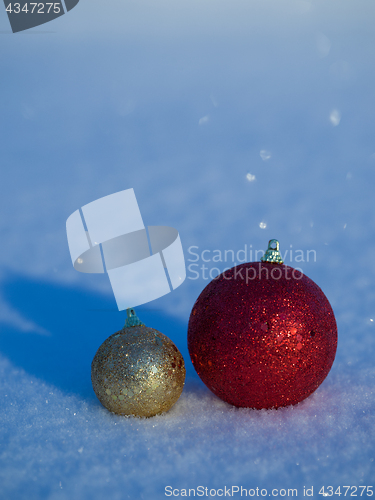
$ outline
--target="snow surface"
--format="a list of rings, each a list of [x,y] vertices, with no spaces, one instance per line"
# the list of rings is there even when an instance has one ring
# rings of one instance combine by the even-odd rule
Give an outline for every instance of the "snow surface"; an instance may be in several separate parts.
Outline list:
[[[72,11],[51,23],[18,35],[11,35],[4,8],[0,13],[1,114],[0,253],[0,409],[0,499],[166,499],[165,487],[222,489],[231,487],[279,489],[296,488],[301,498],[304,488],[314,487],[314,499],[322,486],[375,486],[374,357],[375,318],[374,199],[375,168],[374,27],[375,8],[372,0],[314,0],[213,0],[80,2]],[[266,411],[233,408],[211,394],[195,374],[187,353],[186,332],[190,310],[199,293],[214,275],[243,258],[241,251],[264,250],[270,238],[278,238],[287,264],[301,269],[322,288],[331,303],[338,323],[339,339],[336,360],[326,380],[312,396],[295,407]],[[107,276],[77,274],[71,264],[65,234],[65,220],[77,208],[100,197],[133,186],[146,225],[169,225],[179,229],[188,268],[187,281],[172,293],[136,310],[144,322],[169,336],[181,350],[187,365],[186,386],[180,399],[168,413],[149,419],[123,418],[110,414],[98,403],[90,384],[90,363],[101,342],[124,325],[124,313],[118,313]]]
[[[314,488],[315,498],[322,485],[371,485],[374,478],[374,442],[375,436],[373,364],[362,344],[373,348],[373,328],[369,326],[357,338],[358,349],[344,339],[352,334],[341,327],[338,357],[327,379],[311,397],[296,406],[277,410],[236,409],[218,399],[197,379],[189,362],[187,381],[182,396],[168,413],[148,419],[124,418],[111,414],[101,406],[90,388],[89,367],[91,352],[82,357],[66,348],[60,361],[55,351],[60,352],[56,340],[48,347],[28,351],[35,359],[29,362],[29,372],[17,367],[2,355],[1,360],[1,444],[1,470],[2,498],[60,499],[123,498],[165,498],[165,486],[171,486],[176,489],[206,487],[216,489],[232,487],[278,489],[296,488],[299,496],[303,496],[303,488]],[[74,346],[75,327],[63,340],[81,353],[81,342]],[[49,372],[45,358],[53,356],[57,375]],[[66,324],[56,329],[58,338],[66,332]],[[20,334],[17,339],[19,350],[26,349]],[[37,377],[29,373],[38,370],[46,375]],[[10,357],[17,357],[14,347]],[[91,344],[86,334],[86,345]]]

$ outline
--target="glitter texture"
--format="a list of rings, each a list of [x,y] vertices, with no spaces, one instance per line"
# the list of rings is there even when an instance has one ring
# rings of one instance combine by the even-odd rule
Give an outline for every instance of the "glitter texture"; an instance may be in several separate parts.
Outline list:
[[[125,328],[109,337],[99,348],[92,362],[91,373],[92,385],[99,400],[108,410],[117,414],[150,417],[169,410],[178,399],[182,392],[185,378],[185,367],[183,358],[178,349],[170,339],[156,330],[145,326],[136,326]]]
[[[333,312],[328,300],[322,291],[313,281],[296,269],[284,265],[257,262],[243,264],[225,272],[216,278],[204,289],[194,305],[190,317],[188,331],[188,346],[192,362],[199,376],[209,389],[223,400],[238,407],[265,408],[275,408],[298,403],[313,393],[326,377],[334,361],[337,345],[337,327]]]

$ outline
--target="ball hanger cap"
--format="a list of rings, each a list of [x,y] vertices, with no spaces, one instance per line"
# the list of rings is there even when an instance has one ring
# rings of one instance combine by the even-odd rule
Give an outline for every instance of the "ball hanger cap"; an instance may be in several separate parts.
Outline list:
[[[135,308],[128,308],[127,311],[127,317],[125,321],[124,328],[134,327],[137,326],[146,326],[142,322],[138,317],[134,309]]]
[[[279,264],[283,264],[283,262],[279,249],[279,241],[275,239],[271,239],[270,241],[269,239],[268,247],[265,253],[261,259],[262,262],[274,263]]]

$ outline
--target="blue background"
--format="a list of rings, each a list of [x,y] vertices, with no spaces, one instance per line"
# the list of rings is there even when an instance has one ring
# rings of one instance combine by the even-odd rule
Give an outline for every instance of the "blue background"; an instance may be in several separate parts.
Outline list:
[[[374,330],[375,220],[373,196],[375,177],[374,23],[375,9],[372,1],[238,0],[80,1],[74,9],[56,21],[13,35],[4,8],[0,15],[0,54],[1,80],[0,113],[1,161],[0,343],[1,397],[1,498],[69,499],[96,498],[165,498],[164,487],[184,488],[232,486],[299,489],[313,486],[316,499],[321,485],[368,485],[374,482]],[[315,394],[296,407],[261,412],[235,409],[217,399],[201,384],[190,363],[186,343],[187,323],[192,305],[209,280],[188,271],[186,282],[172,293],[136,310],[144,322],[168,335],[182,352],[187,366],[187,382],[181,399],[167,414],[146,420],[123,418],[109,414],[96,399],[90,383],[90,362],[101,342],[124,325],[125,313],[118,313],[107,276],[79,274],[72,267],[66,240],[65,221],[74,210],[100,197],[133,187],[145,224],[176,226],[180,234],[188,267],[192,262],[191,246],[207,269],[233,267],[235,261],[203,263],[202,251],[251,249],[264,251],[270,238],[279,238],[282,253],[290,249],[285,264],[300,268],[322,288],[334,308],[339,330],[338,352],[332,371]],[[314,250],[317,258],[306,261],[307,250]],[[297,249],[305,260],[296,261]]]

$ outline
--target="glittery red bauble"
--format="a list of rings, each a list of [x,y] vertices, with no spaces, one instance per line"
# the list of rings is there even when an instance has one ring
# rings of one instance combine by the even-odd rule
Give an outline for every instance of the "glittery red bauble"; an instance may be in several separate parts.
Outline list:
[[[238,407],[265,408],[275,408],[300,402],[316,390],[326,377],[334,361],[337,344],[337,327],[333,312],[328,300],[322,291],[313,281],[296,269],[280,264],[255,262],[243,264],[225,272],[208,284],[195,303],[190,316],[188,331],[188,345],[192,362],[199,376],[209,389],[223,400]]]

